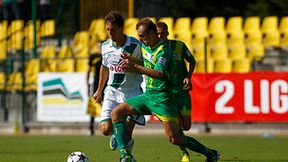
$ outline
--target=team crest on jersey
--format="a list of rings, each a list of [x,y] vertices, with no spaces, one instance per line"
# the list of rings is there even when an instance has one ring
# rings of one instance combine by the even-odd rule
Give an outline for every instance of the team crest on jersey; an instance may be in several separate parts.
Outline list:
[[[147,53],[143,53],[145,54],[143,55],[145,59],[149,60],[149,62],[153,62],[154,60],[153,54],[152,56],[151,54],[146,52]]]
[[[166,63],[166,59],[164,57],[160,57],[159,62],[160,64],[165,65]]]

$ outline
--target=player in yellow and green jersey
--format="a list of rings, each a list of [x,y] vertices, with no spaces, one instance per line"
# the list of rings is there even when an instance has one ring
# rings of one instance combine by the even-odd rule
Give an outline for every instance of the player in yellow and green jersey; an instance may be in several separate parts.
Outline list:
[[[111,114],[115,135],[120,148],[120,153],[121,155],[120,162],[132,162],[133,156],[128,151],[127,126],[125,120],[127,115],[142,114],[152,114],[158,118],[162,123],[167,137],[171,143],[183,147],[201,154],[206,155],[206,162],[216,162],[220,157],[218,151],[208,148],[193,138],[184,135],[179,132],[178,115],[178,109],[174,102],[173,84],[174,82],[173,76],[174,72],[173,54],[168,44],[157,36],[157,29],[155,24],[148,18],[144,18],[139,21],[136,27],[138,35],[142,43],[142,49],[143,63],[132,56],[126,55],[122,55],[123,60],[121,61],[121,65],[126,71],[139,73],[146,75],[146,91],[140,95],[129,99],[114,108]]]
[[[173,89],[175,99],[175,103],[179,110],[179,121],[180,133],[183,134],[183,130],[188,131],[191,126],[191,99],[189,93],[190,90],[192,90],[191,77],[195,67],[196,62],[194,57],[187,47],[184,42],[177,40],[168,40],[168,34],[169,36],[168,27],[164,22],[158,22],[157,27],[158,37],[166,41],[170,46],[174,56],[174,61],[175,67],[174,76],[176,84],[174,91]],[[184,148],[180,146],[183,156],[181,162],[189,162],[189,155],[188,151]],[[190,67],[188,69],[186,66],[186,61]]]

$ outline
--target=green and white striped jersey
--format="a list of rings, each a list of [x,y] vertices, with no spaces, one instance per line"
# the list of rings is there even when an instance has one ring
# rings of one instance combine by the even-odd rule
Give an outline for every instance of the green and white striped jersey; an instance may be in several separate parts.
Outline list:
[[[136,39],[132,37],[126,36],[126,41],[124,45],[120,47],[116,47],[113,43],[111,39],[109,39],[103,43],[101,47],[102,61],[102,65],[107,68],[109,69],[109,76],[108,80],[107,85],[115,88],[122,91],[129,91],[137,89],[139,90],[140,89],[140,85],[143,79],[142,80],[142,75],[135,73],[125,72],[125,70],[119,64],[121,60],[121,54],[125,54],[123,53],[129,54],[136,58],[140,60],[142,60],[141,46],[140,47],[141,42]]]

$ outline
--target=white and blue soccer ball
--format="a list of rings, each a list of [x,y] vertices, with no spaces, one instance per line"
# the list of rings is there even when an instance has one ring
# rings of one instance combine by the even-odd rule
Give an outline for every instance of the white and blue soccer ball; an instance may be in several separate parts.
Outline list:
[[[67,162],[89,162],[89,159],[88,158],[83,152],[79,151],[75,151],[71,153],[70,154],[67,159]]]

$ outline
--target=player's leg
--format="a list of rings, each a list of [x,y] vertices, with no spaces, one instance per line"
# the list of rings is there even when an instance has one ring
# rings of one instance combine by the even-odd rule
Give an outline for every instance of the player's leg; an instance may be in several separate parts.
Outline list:
[[[179,126],[177,122],[173,121],[162,121],[164,130],[165,130],[165,134],[169,141],[170,142],[175,145],[184,146],[184,136],[180,134],[181,133],[177,130],[179,130]]]
[[[101,133],[106,136],[108,136],[112,134],[113,128],[112,124],[111,119],[106,119],[108,120],[102,121],[100,123],[100,128],[99,128]]]
[[[137,120],[137,118],[135,118],[132,120],[130,119],[132,118],[130,118],[126,120],[128,130],[127,128],[127,135],[129,140],[128,145],[128,152],[131,153],[132,153],[132,152],[134,145],[134,139],[132,137],[133,132],[135,125],[135,123],[139,124],[139,121],[143,126],[143,121],[145,125],[145,119],[143,115],[142,115],[144,119],[141,119]],[[117,149],[118,145],[116,138],[117,137],[113,134],[110,139],[110,147],[112,151],[113,149],[113,151]],[[138,115],[134,115],[132,116],[136,116]]]
[[[185,91],[175,94],[176,99],[177,103],[176,104],[179,109],[179,115],[178,119],[179,123],[179,130],[180,134],[184,135],[184,132],[182,131],[186,131],[190,129],[191,127],[191,101],[189,93],[190,92]],[[180,149],[182,153],[182,158],[181,162],[189,162],[190,160],[189,154],[187,149],[183,146],[179,146]]]
[[[108,99],[104,96],[100,118],[100,131],[103,135],[107,136],[111,135],[113,131],[113,127],[111,119],[111,115],[112,109],[118,104],[115,101]]]
[[[140,114],[139,113],[143,114],[152,113],[147,109],[149,111],[145,111],[147,107],[145,107],[145,102],[147,102],[147,98],[146,100],[144,93],[142,95],[131,98],[127,100],[123,103],[118,106],[113,110],[111,115],[115,134],[117,139],[118,144],[120,148],[121,159],[132,158],[134,157],[128,151],[128,147],[127,130],[126,117],[130,115]]]
[[[109,142],[109,146],[111,150],[116,150],[118,146],[117,139],[116,141],[116,137],[113,133],[113,127],[111,119],[111,113],[113,109],[114,108],[118,105],[120,104],[115,101],[108,98],[110,97],[104,96],[100,118],[100,130],[103,135],[107,136],[111,135]],[[130,137],[129,140],[131,139]],[[126,133],[127,135],[127,132]]]
[[[180,109],[180,113],[178,118],[179,120],[179,130],[180,134],[184,136],[184,132],[182,131],[186,131],[190,129],[191,125],[191,115],[187,115],[189,114],[187,112],[184,116],[183,113],[182,114]],[[188,150],[183,146],[179,146],[180,149],[182,153],[182,157],[181,162],[190,162],[190,158]],[[188,112],[191,114],[191,111]]]
[[[183,146],[179,146],[180,150],[181,150],[182,154],[181,162],[190,162],[190,158],[188,150]],[[183,123],[181,115],[180,114],[178,118],[179,126],[179,131],[182,136],[184,136],[183,128],[182,127]]]
[[[179,109],[179,121],[181,125],[182,130],[186,131],[190,129],[191,127],[191,98],[189,92],[185,91],[182,91],[175,95],[175,97],[177,102],[177,106]]]
[[[179,132],[179,124],[174,121],[170,121],[166,122],[163,122],[163,124],[165,131],[166,135],[171,143],[176,145],[183,146],[187,148],[192,151],[199,153],[206,156],[208,162],[216,162],[220,157],[220,155],[218,151],[208,148],[204,145],[195,139],[191,137],[187,136],[182,136]]]
[[[120,148],[120,153],[122,157],[129,156],[131,155],[129,154],[131,153],[127,152],[128,148],[128,142],[129,140],[127,134],[128,130],[127,129],[126,117],[130,115],[133,115],[138,113],[132,106],[126,103],[122,103],[114,108],[111,114],[114,130],[114,135],[116,136],[117,142]]]
[[[191,126],[191,115],[187,115],[183,116],[185,115],[180,115],[179,117],[181,121],[180,126],[181,124],[181,128],[183,131],[187,131],[190,130]]]

